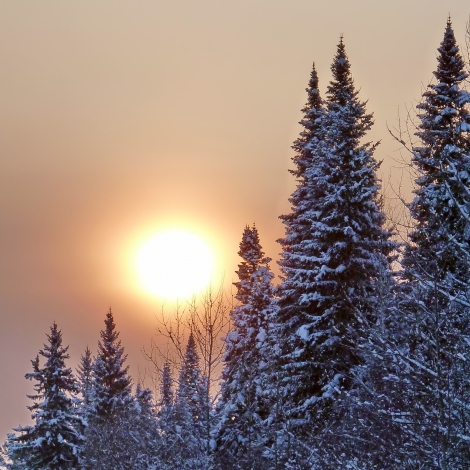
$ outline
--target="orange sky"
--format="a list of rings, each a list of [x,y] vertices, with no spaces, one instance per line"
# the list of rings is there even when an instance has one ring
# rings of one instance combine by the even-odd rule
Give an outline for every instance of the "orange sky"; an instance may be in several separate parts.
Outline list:
[[[339,36],[343,34],[355,81],[377,122],[369,138],[383,141],[375,156],[383,161],[384,175],[388,175],[397,146],[388,135],[385,124],[396,125],[398,109],[414,104],[435,68],[436,49],[442,38],[448,13],[452,15],[457,38],[462,46],[470,8],[467,0],[322,1],[306,0],[174,0],[100,0],[62,1],[0,0],[0,377],[0,436],[18,424],[28,423],[27,397],[32,385],[23,378],[55,318],[75,363],[87,344],[94,350],[107,308],[111,305],[134,374],[145,365],[139,350],[150,342],[155,313],[161,309],[161,301],[144,295],[135,286],[131,255],[140,241],[159,227],[188,227],[203,233],[213,243],[228,285],[235,277],[238,245],[244,225],[256,221],[266,253],[276,260],[280,249],[274,241],[284,234],[277,216],[290,210],[287,199],[295,184],[289,173],[292,140],[296,137],[312,61],[316,62],[323,91],[330,78],[329,68]]]

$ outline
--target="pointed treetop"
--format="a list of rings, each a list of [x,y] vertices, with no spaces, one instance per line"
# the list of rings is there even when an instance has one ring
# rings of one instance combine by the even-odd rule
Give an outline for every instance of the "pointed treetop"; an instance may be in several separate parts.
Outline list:
[[[319,82],[318,76],[315,65],[315,62],[313,62],[307,89],[306,90],[307,94],[307,102],[301,110],[305,115],[300,123],[308,132],[308,134],[301,134],[301,141],[309,140],[312,136],[312,132],[316,130],[315,120],[317,113],[320,113],[323,106],[323,102],[320,96],[319,89],[318,90]],[[297,148],[294,141],[294,149]]]
[[[236,272],[240,281],[233,283],[237,289],[236,299],[240,301],[243,305],[247,303],[251,284],[252,284],[252,276],[257,270],[260,264],[267,261],[264,257],[264,253],[261,246],[258,232],[254,223],[252,227],[247,225],[244,230],[240,244],[238,254],[242,258],[242,262],[238,264],[238,269]]]
[[[186,350],[186,354],[187,356],[191,354],[193,354],[193,350],[197,355],[196,348],[196,344],[194,336],[192,331],[191,331],[189,336]]]
[[[88,346],[87,346],[84,352],[84,354],[82,354],[80,358],[80,362],[77,368],[77,372],[79,377],[90,377],[93,365],[93,359],[91,351]]]
[[[321,108],[322,104],[320,97],[318,88],[319,84],[318,74],[316,70],[315,63],[313,62],[311,74],[310,73],[310,78],[307,89],[306,89],[308,97],[307,103],[305,107],[302,111],[307,112],[313,108],[317,109]]]
[[[92,360],[92,355],[91,351],[87,345],[84,352],[81,356],[86,363],[90,362],[91,364]]]
[[[254,223],[252,227],[246,225],[242,236],[242,240],[239,245],[240,249],[238,253],[240,257],[244,259],[248,263],[256,264],[263,258],[264,254],[261,250],[259,235],[255,224]]]
[[[119,338],[119,333],[116,329],[116,327],[111,309],[109,308],[104,321],[105,325],[104,329],[100,331],[101,340],[98,345],[98,349],[100,353],[104,352],[109,348],[114,349],[112,350],[120,351],[119,355],[119,359],[123,362],[127,359],[127,355],[122,356],[123,354],[123,349],[121,346],[121,341],[117,339]]]
[[[54,321],[52,326],[50,328],[51,333],[46,335],[50,344],[44,344],[44,349],[40,351],[40,355],[48,359],[56,355],[62,355],[64,359],[68,359],[70,357],[67,353],[69,347],[62,348],[62,334],[58,327],[56,322]]]
[[[340,41],[337,47],[337,51],[331,66],[331,70],[333,75],[333,79],[328,88],[328,93],[333,101],[341,105],[347,104],[351,97],[355,95],[354,83],[350,71],[350,63],[346,53],[343,38],[341,35]]]
[[[450,84],[464,80],[468,76],[464,71],[465,65],[459,51],[459,48],[456,42],[451,20],[449,15],[446,26],[444,37],[438,50],[439,54],[438,59],[438,67],[434,74],[437,79],[440,83]]]
[[[173,380],[171,370],[171,364],[167,361],[163,366],[160,390],[161,401],[161,405],[169,407],[173,404],[174,391],[173,390]]]
[[[197,347],[193,333],[191,330],[188,340],[179,376],[179,383],[178,396],[183,397],[190,398],[190,389],[198,386],[200,381],[199,362],[199,356],[197,352]]]
[[[50,339],[55,339],[56,341],[60,341],[61,333],[58,329],[57,323],[56,323],[54,319],[52,326],[50,328],[51,333],[46,335],[50,342],[52,340]]]
[[[108,310],[105,321],[105,328],[100,333],[101,340],[98,343],[98,351],[94,366],[94,381],[95,385],[94,412],[97,417],[106,418],[111,416],[116,413],[118,409],[127,406],[132,400],[131,393],[132,385],[132,381],[128,373],[129,366],[123,366],[128,357],[125,353],[120,340],[118,340],[119,334],[116,330],[114,321],[111,309]]]
[[[318,85],[319,81],[315,65],[313,62],[309,81],[306,89],[307,95],[307,102],[301,110],[304,115],[299,123],[303,127],[298,138],[293,143],[292,148],[296,151],[296,155],[292,159],[295,164],[296,168],[288,170],[299,179],[304,178],[306,169],[310,166],[312,158],[312,153],[309,147],[312,143],[312,140],[318,140],[320,136],[321,120],[324,113],[324,104],[319,92]]]
[[[117,340],[119,333],[115,329],[115,325],[111,307],[110,307],[106,315],[105,322],[104,320],[105,325],[105,329],[100,331],[100,335],[104,343],[111,343]]]

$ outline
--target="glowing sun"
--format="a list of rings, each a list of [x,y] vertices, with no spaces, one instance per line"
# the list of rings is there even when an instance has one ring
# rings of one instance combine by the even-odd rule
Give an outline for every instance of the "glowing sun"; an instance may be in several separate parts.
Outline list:
[[[196,293],[209,284],[214,265],[214,260],[212,252],[206,242],[194,233],[180,230],[168,230],[157,234],[145,242],[137,254],[137,269],[142,285],[152,294],[167,298],[184,298]]]

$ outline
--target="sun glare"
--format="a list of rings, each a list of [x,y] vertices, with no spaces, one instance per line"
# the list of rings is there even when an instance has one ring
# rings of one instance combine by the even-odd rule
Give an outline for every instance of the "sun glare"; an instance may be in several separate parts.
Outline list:
[[[169,230],[157,234],[145,242],[139,251],[137,257],[137,269],[140,280],[145,289],[155,295],[169,299],[186,298],[198,292],[209,284],[214,266],[214,258],[211,250],[205,241],[195,234],[187,231],[177,230]]]

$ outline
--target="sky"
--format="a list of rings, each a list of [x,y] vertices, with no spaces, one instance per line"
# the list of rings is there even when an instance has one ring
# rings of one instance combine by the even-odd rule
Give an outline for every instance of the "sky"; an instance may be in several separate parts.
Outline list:
[[[26,395],[32,393],[32,384],[24,379],[54,320],[58,323],[71,355],[70,366],[75,367],[87,344],[94,352],[107,309],[111,306],[134,377],[146,366],[141,349],[149,344],[155,329],[155,315],[163,308],[171,311],[171,304],[146,292],[138,282],[134,261],[139,247],[158,230],[172,228],[191,230],[208,240],[217,258],[217,279],[223,275],[227,288],[236,280],[237,252],[244,225],[256,222],[264,249],[275,271],[280,249],[276,240],[284,235],[278,216],[289,211],[288,197],[296,185],[290,173],[293,141],[297,137],[312,61],[316,64],[323,93],[330,78],[330,65],[342,33],[359,94],[375,117],[375,126],[367,138],[382,141],[375,155],[382,162],[382,179],[396,186],[400,175],[399,148],[386,129],[397,125],[399,112],[415,106],[435,70],[437,49],[450,13],[458,41],[465,54],[465,29],[470,13],[468,0],[320,1],[308,0],[132,0],[84,0],[73,2],[54,0],[0,0],[0,438],[13,427],[30,422]]]

